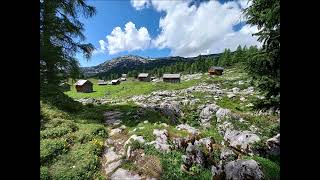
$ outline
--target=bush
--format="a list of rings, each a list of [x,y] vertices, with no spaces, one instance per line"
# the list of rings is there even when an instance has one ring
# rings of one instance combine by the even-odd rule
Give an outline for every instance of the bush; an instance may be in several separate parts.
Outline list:
[[[68,143],[63,139],[45,139],[41,141],[40,142],[40,160],[41,164],[45,164],[50,162],[57,156],[68,151]]]
[[[187,114],[185,117],[184,121],[191,126],[196,127],[200,126],[199,119],[199,114],[194,111],[192,111],[192,113]]]
[[[51,166],[52,178],[55,179],[93,179],[95,175],[96,177],[99,170],[100,164],[99,157],[104,147],[92,142],[84,144],[77,144],[69,153],[64,155],[60,157],[58,161]]]
[[[70,132],[72,132],[72,129],[67,127],[58,127],[56,128],[52,128],[44,130],[40,132],[40,136],[42,139],[51,138],[55,138],[60,137]]]
[[[75,136],[77,137],[76,141],[82,143],[86,143],[92,140],[96,137],[100,137],[103,138],[107,136],[107,133],[105,129],[102,125],[98,125],[91,126],[93,125],[89,125],[84,129],[82,129],[77,132],[76,132]]]
[[[275,180],[280,179],[280,166],[277,164],[268,159],[256,156],[255,156],[251,158],[255,160],[262,166],[263,170],[263,171],[267,180]]]
[[[48,128],[40,132],[40,137],[44,139],[49,138],[55,138],[60,137],[69,133],[72,132],[76,131],[78,128],[76,124],[72,122],[68,121],[62,121],[64,122],[58,121],[62,124],[57,124],[56,125],[57,121],[53,121],[55,122],[52,125],[55,127],[53,128]]]
[[[41,166],[40,169],[40,179],[43,180],[49,180],[50,178],[49,169],[46,167],[45,166]]]

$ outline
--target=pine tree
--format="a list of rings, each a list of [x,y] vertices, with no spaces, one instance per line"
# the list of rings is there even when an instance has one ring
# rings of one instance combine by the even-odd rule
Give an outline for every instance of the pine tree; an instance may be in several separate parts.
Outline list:
[[[248,23],[253,25],[257,25],[259,32],[252,35],[258,36],[258,40],[263,43],[262,49],[257,53],[250,58],[249,59],[246,69],[247,69],[249,75],[258,83],[258,87],[265,95],[265,100],[256,103],[255,107],[260,108],[267,108],[271,107],[280,108],[280,0],[252,0],[252,5],[244,10],[246,18]]]
[[[82,51],[86,58],[89,58],[94,48],[92,44],[82,44],[81,42],[85,40],[83,33],[83,24],[78,19],[79,14],[87,18],[93,16],[96,12],[94,7],[86,5],[85,0],[73,0],[75,1],[61,0],[57,1],[51,0],[42,0],[40,3],[40,62],[41,88],[40,90],[50,85],[50,87],[56,87],[60,82],[62,77],[58,74],[64,74],[68,69],[68,67],[74,66],[74,60],[73,56],[78,52]]]

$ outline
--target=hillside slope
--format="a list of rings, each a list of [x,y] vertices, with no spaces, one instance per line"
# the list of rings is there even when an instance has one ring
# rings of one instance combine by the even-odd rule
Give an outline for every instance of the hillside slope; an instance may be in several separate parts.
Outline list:
[[[102,86],[94,85],[94,93],[76,93],[74,89],[65,93],[91,108],[94,115],[99,112],[102,116],[96,117],[105,124],[108,134],[104,144],[105,148],[101,161],[101,170],[105,177],[113,179],[135,178],[178,179],[244,179],[248,177],[255,179],[280,179],[279,157],[280,153],[280,112],[257,112],[252,109],[252,102],[257,99],[264,98],[252,85],[250,79],[242,68],[237,67],[233,68],[227,68],[222,76],[209,76],[205,74],[182,75],[182,82],[178,84],[168,84],[161,82],[141,82],[130,80],[115,86]]]

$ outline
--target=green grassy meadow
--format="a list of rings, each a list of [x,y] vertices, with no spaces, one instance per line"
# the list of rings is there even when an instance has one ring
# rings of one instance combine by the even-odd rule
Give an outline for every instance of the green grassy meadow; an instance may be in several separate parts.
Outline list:
[[[72,86],[70,91],[65,92],[65,94],[75,99],[84,98],[99,98],[103,97],[112,99],[115,98],[125,98],[136,95],[148,94],[154,91],[161,90],[173,90],[184,89],[195,85],[201,82],[203,80],[199,79],[197,80],[183,81],[180,83],[168,83],[160,82],[156,83],[150,82],[141,82],[134,79],[129,78],[127,81],[122,82],[118,85],[105,85],[99,86],[97,83],[98,79],[95,79],[91,78],[87,80],[89,80],[94,84],[93,87],[93,91],[95,92],[89,93],[80,93],[76,92],[76,90],[74,86]]]

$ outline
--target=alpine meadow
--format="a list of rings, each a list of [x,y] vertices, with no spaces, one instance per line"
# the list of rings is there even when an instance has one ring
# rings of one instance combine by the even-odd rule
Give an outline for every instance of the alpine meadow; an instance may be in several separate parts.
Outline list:
[[[280,0],[177,0],[173,1],[153,0],[101,1],[78,0],[40,0],[40,180],[51,180],[107,179],[116,180],[176,179],[223,180],[269,180],[280,179]]]

